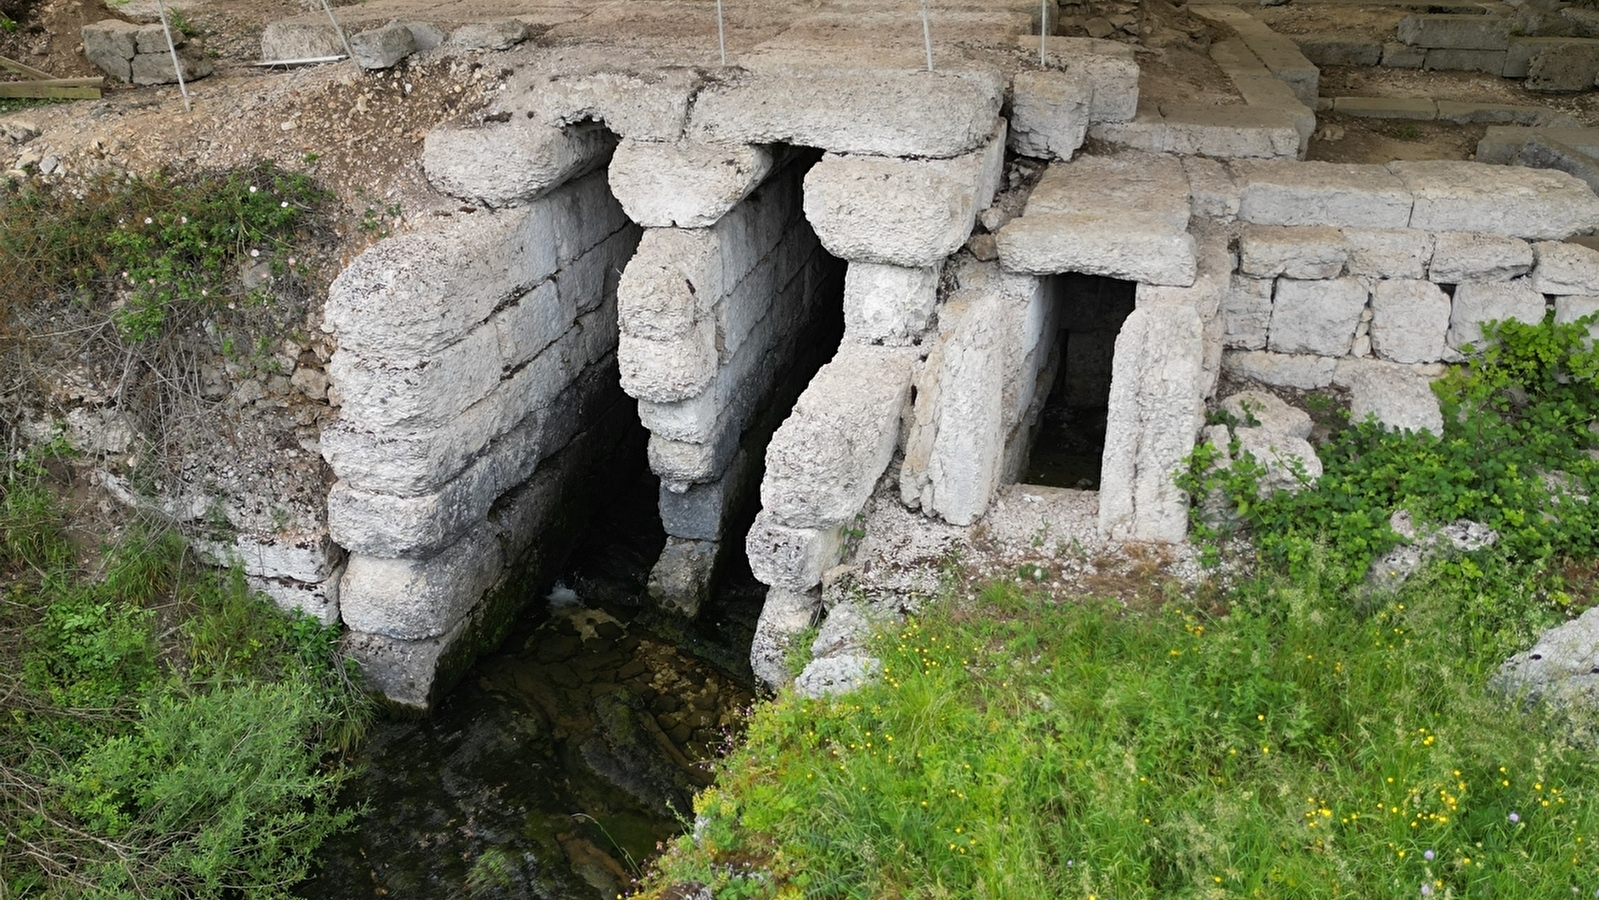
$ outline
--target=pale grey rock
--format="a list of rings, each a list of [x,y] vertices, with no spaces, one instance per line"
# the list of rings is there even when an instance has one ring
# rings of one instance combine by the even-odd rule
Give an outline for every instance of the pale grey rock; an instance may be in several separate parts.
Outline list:
[[[1275,395],[1264,391],[1246,390],[1232,395],[1222,401],[1221,407],[1239,423],[1239,427],[1260,429],[1270,434],[1290,436],[1305,439],[1309,438],[1313,423],[1308,413],[1290,405]]]
[[[1076,271],[1151,284],[1190,286],[1198,273],[1194,239],[1185,232],[1172,230],[1164,221],[1150,219],[1137,213],[1125,211],[1119,215],[1089,213],[1023,216],[1007,224],[996,236],[1000,261],[1008,271],[1041,275]]]
[[[337,30],[329,23],[278,21],[267,25],[261,36],[261,60],[268,61],[305,59],[346,55],[346,48]]]
[[[119,409],[112,407],[75,407],[66,414],[66,439],[70,447],[77,452],[87,454],[119,454],[127,452],[133,445],[139,434],[133,422]]]
[[[1562,172],[1456,161],[1394,162],[1387,166],[1416,198],[1408,226],[1433,231],[1478,231],[1531,239],[1558,240],[1599,227],[1599,199],[1585,183]]]
[[[918,340],[926,329],[937,300],[940,266],[912,268],[863,262],[849,263],[846,274],[843,299],[846,334],[849,340],[892,346],[904,345]]]
[[[1505,50],[1508,46],[1512,19],[1508,17],[1476,14],[1421,14],[1405,16],[1398,25],[1398,39],[1405,44],[1427,48],[1440,48],[1474,50]]]
[[[1277,281],[1267,347],[1276,353],[1293,354],[1305,353],[1338,358],[1348,353],[1368,297],[1366,282],[1355,278],[1341,278],[1322,281],[1300,281],[1284,278]]]
[[[485,523],[439,554],[426,559],[386,559],[355,554],[350,557],[340,587],[341,617],[348,628],[401,640],[418,640],[442,636],[461,620],[498,579],[505,560],[492,523]]]
[[[1497,75],[1503,70],[1507,59],[1507,51],[1461,49],[1449,48],[1435,48],[1427,50],[1423,68],[1430,70],[1482,72],[1486,74]]]
[[[1406,185],[1381,165],[1262,160],[1233,162],[1232,169],[1241,190],[1239,217],[1242,221],[1265,225],[1289,225],[1382,228],[1403,228],[1410,224],[1412,196]]]
[[[769,588],[752,639],[750,655],[752,668],[758,680],[769,690],[777,690],[791,678],[786,662],[794,641],[798,636],[814,625],[822,612],[821,600],[817,592],[800,592],[777,588]]]
[[[1024,70],[1014,77],[1009,135],[1010,149],[1021,155],[1035,158],[1069,160],[1086,138],[1094,89],[1086,78],[1072,71]]]
[[[1352,275],[1394,279],[1421,279],[1426,277],[1433,252],[1434,238],[1429,232],[1410,229],[1367,229],[1345,228],[1343,234],[1349,249],[1348,274]]]
[[[1431,282],[1412,279],[1378,281],[1374,284],[1371,303],[1373,316],[1370,326],[1372,348],[1381,358],[1402,363],[1432,363],[1443,358],[1451,311],[1451,299],[1439,288]]]
[[[838,563],[842,547],[841,528],[801,528],[784,525],[768,511],[762,510],[757,516],[746,538],[745,546],[751,570],[757,580],[771,587],[804,592],[820,584],[823,573]]]
[[[1390,518],[1390,526],[1406,540],[1375,561],[1366,577],[1367,590],[1375,592],[1395,590],[1426,561],[1447,550],[1458,552],[1473,551],[1497,542],[1498,534],[1482,524],[1463,519],[1442,527],[1416,527],[1410,523],[1409,511],[1400,511]]]
[[[1532,288],[1525,279],[1508,282],[1459,284],[1455,289],[1447,338],[1448,347],[1460,351],[1467,343],[1478,344],[1482,341],[1481,323],[1487,321],[1507,321],[1512,319],[1528,324],[1536,324],[1542,321],[1546,305],[1544,296]]]
[[[1135,117],[1138,103],[1140,71],[1132,47],[1120,41],[1050,35],[1047,40],[1047,53],[1051,68],[1065,68],[1068,73],[1084,79],[1092,88],[1089,116],[1091,123],[1125,122]],[[1017,37],[1017,43],[1025,51],[1035,55],[1040,47],[1037,33]]]
[[[757,487],[751,480],[759,474],[753,470],[761,459],[747,448],[737,453],[725,472],[712,481],[689,485],[685,490],[676,491],[663,484],[658,493],[658,508],[663,528],[672,537],[706,541],[722,540],[729,515],[737,514],[744,498],[752,494]]]
[[[617,148],[607,172],[612,191],[634,222],[647,227],[703,228],[712,225],[754,190],[773,169],[774,157],[771,149],[763,146],[624,140]]]
[[[1343,232],[1336,228],[1308,226],[1294,227],[1247,225],[1239,238],[1240,258],[1239,269],[1243,274],[1260,278],[1285,277],[1302,280],[1333,279],[1343,273],[1349,257],[1349,246]]]
[[[795,679],[795,690],[802,696],[813,699],[846,694],[875,681],[881,673],[881,661],[875,657],[850,655],[812,660]]]
[[[137,37],[141,26],[115,19],[109,19],[83,26],[81,33],[84,54],[90,62],[106,74],[123,82],[131,82],[131,61],[137,52]]]
[[[430,183],[443,193],[490,207],[512,206],[534,200],[566,182],[604,164],[610,159],[616,140],[606,129],[594,125],[557,128],[523,118],[514,118],[509,122],[468,128],[441,126],[430,131],[423,142],[423,166]]]
[[[1507,659],[1490,682],[1490,687],[1503,694],[1528,702],[1546,702],[1557,708],[1591,716],[1599,695],[1599,608],[1590,608],[1581,615],[1543,633],[1532,647]]]
[[[1131,215],[1146,223],[1158,223],[1166,229],[1181,232],[1187,229],[1191,206],[1188,178],[1181,163],[1176,157],[1132,151],[1121,151],[1111,155],[1080,157],[1068,163],[1051,163],[1029,196],[1023,218],[1041,215],[1095,215],[1112,220]]]
[[[1384,427],[1398,431],[1429,431],[1436,435],[1442,435],[1443,421],[1437,396],[1431,391],[1429,379],[1409,366],[1368,359],[1348,359],[1340,361],[1334,376],[1334,383],[1348,389],[1350,396],[1350,418],[1357,423],[1373,415]]]
[[[1180,542],[1187,532],[1187,498],[1172,480],[1183,459],[1192,451],[1202,420],[1203,325],[1196,311],[1179,305],[1138,308],[1129,315],[1116,340],[1101,486],[1099,530],[1111,539],[1165,542]]]
[[[264,595],[279,608],[287,612],[298,612],[312,619],[324,627],[336,625],[340,620],[339,587],[342,569],[323,581],[314,583],[249,576],[245,576],[249,588]]]
[[[981,71],[959,75],[934,72],[877,71],[834,71],[819,63],[814,68],[748,72],[708,87],[697,95],[686,134],[694,140],[753,144],[784,143],[821,148],[832,152],[897,157],[948,158],[968,153],[988,142],[993,135],[1004,92],[1004,80],[997,71]],[[828,97],[827,103],[816,103],[817,97]]]
[[[1599,295],[1599,250],[1573,243],[1545,241],[1532,244],[1536,260],[1530,279],[1533,289],[1543,294],[1560,295]]]
[[[1532,246],[1525,241],[1500,235],[1457,231],[1446,231],[1434,234],[1434,249],[1428,272],[1430,281],[1443,284],[1458,284],[1472,282],[1507,281],[1525,274],[1531,270],[1534,263]]]
[[[696,617],[704,603],[709,600],[720,548],[719,542],[710,540],[690,540],[668,535],[666,543],[650,573],[647,584],[647,593],[661,608],[688,618]]]
[[[1558,324],[1568,324],[1599,312],[1599,296],[1561,296],[1555,298],[1554,305],[1555,312],[1554,321]],[[1599,339],[1599,320],[1589,325],[1589,335],[1595,339]]]
[[[1184,156],[1181,161],[1189,183],[1192,215],[1228,221],[1237,217],[1240,205],[1240,190],[1231,173],[1224,164],[1214,159],[1195,156]]]
[[[554,76],[532,88],[532,101],[535,118],[555,126],[576,125],[591,121],[602,121],[608,129],[624,138],[641,141],[676,142],[682,139],[691,102],[704,82],[704,73],[692,68],[674,68],[643,73],[609,70]]]
[[[1237,260],[1230,248],[1230,236],[1227,229],[1202,221],[1192,231],[1196,245],[1196,278],[1191,286],[1176,286],[1141,283],[1134,288],[1136,305],[1165,304],[1187,305],[1195,309],[1203,321],[1208,322],[1215,318],[1230,288]]]
[[[1222,357],[1222,370],[1239,378],[1254,380],[1267,384],[1309,390],[1325,387],[1331,383],[1337,366],[1337,360],[1328,357],[1303,354],[1282,354],[1265,351],[1227,351]]]
[[[448,35],[439,27],[430,23],[413,21],[404,23],[411,32],[415,46],[416,51],[420,52],[434,49],[444,43]]]
[[[1271,314],[1274,283],[1271,279],[1257,279],[1235,274],[1230,280],[1229,290],[1223,298],[1220,313],[1224,326],[1224,346],[1229,349],[1246,350],[1261,350],[1266,347]]]
[[[1230,430],[1239,443],[1238,453],[1248,455],[1266,468],[1266,476],[1260,487],[1263,495],[1278,491],[1296,492],[1305,487],[1312,486],[1323,473],[1322,463],[1308,441],[1303,437],[1260,427],[1235,427]]]
[[[350,46],[356,62],[364,69],[377,70],[391,68],[417,49],[414,35],[408,26],[397,22],[378,28],[356,33],[349,36]]]
[[[526,24],[515,18],[471,23],[460,26],[450,35],[449,42],[451,46],[466,50],[503,51],[525,41],[529,34]]]
[[[504,368],[499,352],[499,336],[493,327],[480,326],[453,344],[417,357],[407,365],[370,361],[351,353],[335,353],[327,371],[343,397],[342,416],[372,428],[402,427],[413,431],[443,426],[494,390],[500,383]]]
[[[915,353],[846,343],[805,389],[788,418],[772,438],[766,450],[766,473],[760,489],[764,511],[790,527],[829,528],[849,521],[859,511],[891,459],[898,441],[900,419],[909,395]]]
[[[246,575],[264,580],[287,581],[315,584],[334,578],[343,562],[344,554],[326,532],[286,532],[273,534],[240,533],[227,543],[198,538],[189,541],[197,554],[212,564],[239,567]]]
[[[179,81],[170,51],[163,50],[157,53],[140,53],[130,61],[130,75],[132,83],[141,85],[174,84]],[[177,49],[176,56],[185,81],[195,81],[209,75],[215,70],[211,60],[192,45]]]

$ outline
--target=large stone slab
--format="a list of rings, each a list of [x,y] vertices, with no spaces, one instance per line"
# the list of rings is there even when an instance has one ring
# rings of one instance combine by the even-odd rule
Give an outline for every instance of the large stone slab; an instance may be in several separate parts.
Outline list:
[[[1599,41],[1583,45],[1571,44],[1547,49],[1530,60],[1525,87],[1530,91],[1570,93],[1591,90],[1599,73]]]
[[[1376,66],[1381,62],[1383,49],[1381,42],[1356,34],[1319,32],[1292,36],[1307,59],[1317,66]]]
[[[1130,121],[1098,124],[1091,127],[1089,136],[1101,141],[1133,150],[1189,156],[1198,155],[1221,159],[1248,158],[1296,158],[1303,142],[1300,127],[1291,113],[1281,108],[1249,105],[1211,106],[1196,104],[1163,104],[1158,111],[1143,111]]]
[[[1341,227],[1402,228],[1410,224],[1412,197],[1405,184],[1382,166],[1316,162],[1242,161],[1231,164],[1241,189],[1240,220],[1265,225],[1312,225]]]
[[[1599,155],[1599,128],[1567,127],[1524,127],[1517,125],[1492,125],[1486,131],[1484,138],[1478,143],[1476,157],[1479,162],[1497,164],[1509,164],[1530,138],[1539,137],[1559,142],[1588,155]]]
[[[1348,354],[1368,298],[1366,282],[1356,278],[1340,278],[1322,281],[1299,281],[1285,278],[1278,280],[1275,291],[1268,346],[1274,352],[1288,354],[1311,354],[1330,357],[1340,357]]]
[[[618,146],[607,172],[612,191],[633,221],[647,227],[703,228],[714,224],[759,185],[773,169],[774,157],[771,148],[761,146],[625,140]]]
[[[1223,353],[1222,370],[1238,378],[1254,380],[1267,384],[1309,390],[1325,387],[1332,382],[1337,363],[1334,358],[1304,354],[1282,354],[1261,350],[1253,351],[1237,350]]]
[[[423,143],[423,166],[431,184],[441,192],[490,207],[505,207],[533,200],[575,177],[607,163],[615,146],[615,138],[606,129],[589,124],[558,128],[527,119],[512,119],[509,123],[466,128],[442,126],[430,131]]]
[[[1450,14],[1407,15],[1399,24],[1398,37],[1401,42],[1420,47],[1471,50],[1504,50],[1508,48],[1512,21],[1509,17],[1482,15]]]
[[[304,59],[346,55],[345,45],[338,32],[331,24],[286,20],[269,23],[263,31],[261,38],[261,59],[267,61]]]
[[[1599,251],[1579,244],[1547,241],[1533,244],[1536,263],[1530,276],[1533,289],[1543,294],[1560,295],[1599,295]]]
[[[1170,229],[1166,222],[1129,212],[1119,215],[1089,213],[1025,216],[1008,223],[996,236],[1001,264],[1009,271],[1033,274],[1077,272],[1155,284],[1185,286],[1193,284],[1198,269],[1193,236]]]
[[[643,73],[615,68],[552,75],[530,86],[530,94],[536,119],[555,126],[570,126],[595,121],[603,122],[608,129],[624,138],[642,141],[675,142],[683,137],[690,108],[706,77],[701,70],[686,67],[658,69]],[[735,145],[750,142],[726,141]]]
[[[1393,162],[1388,167],[1416,198],[1408,226],[1433,231],[1478,231],[1532,239],[1558,240],[1599,227],[1599,199],[1585,183],[1565,173],[1456,161]]]
[[[1220,312],[1224,330],[1223,342],[1226,349],[1247,350],[1261,350],[1266,347],[1272,307],[1273,280],[1234,275],[1231,279],[1228,291],[1222,300]]]
[[[1243,274],[1260,278],[1283,276],[1294,279],[1311,280],[1333,278],[1342,274],[1349,257],[1350,249],[1344,233],[1337,228],[1319,227],[1255,226],[1245,226],[1239,238],[1240,261],[1239,269]]]
[[[1435,233],[1434,248],[1428,272],[1429,279],[1440,284],[1456,284],[1469,282],[1506,281],[1528,273],[1534,264],[1534,252],[1526,241],[1494,234],[1455,231]]]
[[[1564,36],[1511,36],[1508,42],[1506,62],[1501,74],[1508,78],[1527,78],[1534,59],[1548,52],[1557,52],[1567,47],[1599,46],[1599,42],[1593,39]]]
[[[1365,229],[1345,228],[1342,232],[1349,249],[1348,274],[1381,278],[1408,279],[1424,279],[1433,253],[1434,238],[1430,232],[1413,229]]]
[[[1358,423],[1373,415],[1386,428],[1403,431],[1427,431],[1441,436],[1443,421],[1438,398],[1431,390],[1429,380],[1408,366],[1368,359],[1348,359],[1340,361],[1333,382],[1350,392],[1350,418]]]
[[[1450,349],[1461,350],[1466,344],[1480,345],[1483,337],[1481,323],[1488,321],[1507,321],[1512,319],[1528,324],[1536,324],[1542,321],[1545,311],[1545,298],[1523,278],[1516,281],[1457,285],[1454,295],[1447,340]]]
[[[1373,287],[1371,305],[1373,316],[1370,325],[1372,349],[1379,357],[1399,363],[1430,363],[1443,359],[1451,309],[1451,299],[1432,282],[1413,279],[1379,280]]]
[[[1135,214],[1145,219],[1159,221],[1174,232],[1186,230],[1191,211],[1188,181],[1180,160],[1171,156],[1124,150],[1113,155],[1080,157],[1072,162],[1050,164],[1030,195],[1024,215],[1064,215],[1090,213],[1108,215]]]
[[[1132,47],[1118,41],[1051,35],[1047,38],[1047,57],[1052,68],[1063,68],[1071,75],[1083,80],[1090,86],[1089,119],[1090,123],[1124,122],[1132,119],[1136,113],[1139,94],[1139,69]],[[1039,47],[1038,35],[1018,36],[1017,42],[1025,52],[1036,53]]]

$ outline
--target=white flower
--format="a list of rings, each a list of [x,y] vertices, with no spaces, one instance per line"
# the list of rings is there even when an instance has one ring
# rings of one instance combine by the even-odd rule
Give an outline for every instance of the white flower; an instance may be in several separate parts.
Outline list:
[[[283,201],[279,204],[281,208],[286,208],[290,205],[286,202],[288,201]]]
[[[257,187],[253,185],[249,187],[249,192],[253,194],[257,192]]]
[[[150,217],[146,217],[144,220],[144,224],[148,225],[153,223],[153,219]]]
[[[249,252],[252,258],[259,257],[260,253],[258,249],[253,249]]]

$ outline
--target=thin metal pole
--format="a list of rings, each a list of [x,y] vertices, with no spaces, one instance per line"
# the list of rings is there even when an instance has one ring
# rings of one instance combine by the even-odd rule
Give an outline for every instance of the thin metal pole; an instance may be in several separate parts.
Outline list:
[[[167,41],[175,72],[183,99],[186,112],[192,111],[192,105],[187,90],[181,66],[176,51],[164,5],[164,0],[157,0],[160,18]]]
[[[1048,31],[1047,10],[1048,0],[1041,0],[1040,31],[1040,64],[1041,68],[1047,67],[1047,41]]]
[[[718,25],[718,32],[721,61],[721,65],[725,67],[727,64],[727,54],[725,38],[725,30],[723,14],[723,4],[722,0],[717,0],[716,6]]]
[[[927,65],[927,70],[930,72],[934,71],[933,55],[930,31],[930,24],[928,8],[928,0],[921,0],[921,11],[924,34],[924,42],[926,51]]]
[[[355,55],[347,37],[344,31],[338,22],[332,11],[328,0],[322,0],[322,4],[329,19],[339,36],[346,50],[347,55],[351,60],[355,60]]]

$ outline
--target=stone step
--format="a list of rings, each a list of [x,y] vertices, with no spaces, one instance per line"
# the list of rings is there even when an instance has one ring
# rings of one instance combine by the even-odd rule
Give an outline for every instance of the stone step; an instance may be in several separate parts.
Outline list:
[[[1405,44],[1433,49],[1478,50],[1504,51],[1508,49],[1510,32],[1513,20],[1508,17],[1474,14],[1423,14],[1406,16],[1398,26],[1398,39]]]
[[[1291,36],[1304,56],[1316,66],[1375,66],[1381,62],[1383,54],[1383,43],[1357,34],[1322,32],[1296,35]]]
[[[1507,164],[1513,160],[1518,150],[1529,140],[1535,137],[1546,138],[1574,148],[1583,153],[1599,155],[1599,128],[1575,127],[1546,127],[1490,126],[1485,136],[1478,144],[1476,155],[1477,161],[1486,163]]]
[[[1291,39],[1274,31],[1264,23],[1237,7],[1220,4],[1194,4],[1189,7],[1196,14],[1204,18],[1221,23],[1233,29],[1251,52],[1255,54],[1271,73],[1290,87],[1298,100],[1307,107],[1313,108],[1319,87],[1319,70],[1300,50],[1299,46]]]

